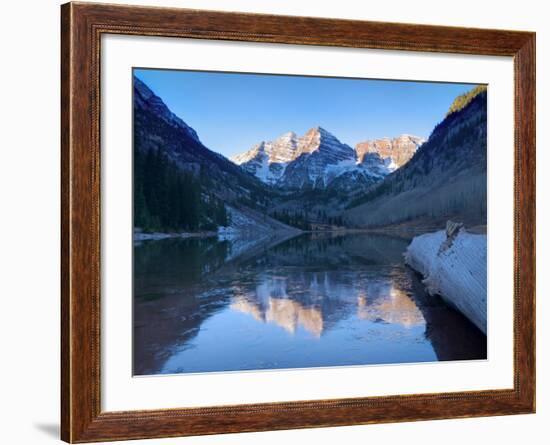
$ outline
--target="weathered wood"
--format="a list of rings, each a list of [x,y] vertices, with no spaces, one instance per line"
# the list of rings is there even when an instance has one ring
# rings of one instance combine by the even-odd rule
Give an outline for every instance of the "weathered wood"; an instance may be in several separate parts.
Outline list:
[[[535,403],[535,249],[535,33],[403,24],[233,13],[165,8],[154,8],[85,3],[70,3],[62,6],[61,89],[62,208],[61,281],[62,414],[61,431],[63,439],[70,442],[83,442],[329,426],[534,412]],[[516,109],[515,118],[515,204],[514,389],[385,397],[377,397],[216,407],[122,412],[102,412],[100,397],[100,158],[99,119],[101,36],[106,33],[118,34],[332,46],[510,56],[514,56]]]
[[[459,223],[448,223],[446,231],[442,231],[421,235],[414,238],[408,247],[405,256],[405,262],[424,276],[423,282],[430,295],[439,295],[446,303],[455,308],[464,315],[483,332],[487,335],[487,236],[467,233]]]

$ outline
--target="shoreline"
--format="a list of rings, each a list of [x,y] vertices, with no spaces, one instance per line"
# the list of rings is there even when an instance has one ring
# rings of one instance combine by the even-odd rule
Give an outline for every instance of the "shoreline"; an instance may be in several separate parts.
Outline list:
[[[180,238],[184,239],[189,238],[206,238],[215,236],[219,233],[211,231],[206,232],[153,232],[149,233],[141,232],[134,232],[133,237],[133,241],[136,242],[154,240],[159,240],[171,238]]]
[[[137,242],[141,241],[160,240],[172,238],[180,238],[184,239],[191,238],[204,238],[217,237],[222,240],[229,239],[233,237],[241,235],[245,238],[255,234],[253,231],[239,231],[231,232],[229,237],[225,232],[207,231],[203,232],[153,232],[149,233],[141,232],[135,232],[132,239]],[[296,229],[295,235],[308,234],[332,234],[336,235],[357,234],[375,234],[393,236],[399,236],[391,230],[379,229],[345,228],[340,229],[320,230],[308,230]],[[273,233],[284,233],[285,231],[273,231]],[[411,239],[414,235],[408,238]],[[403,236],[398,237],[405,238]]]
[[[296,229],[296,235],[308,233],[311,234],[333,234],[337,235],[356,234],[370,234],[391,236],[407,240],[411,240],[420,235],[436,232],[444,229],[445,224],[417,224],[408,225],[404,224],[390,225],[370,228],[348,227],[335,228],[324,230],[310,230]],[[133,239],[135,242],[173,238],[202,238],[217,237],[221,239],[227,239],[236,235],[246,237],[254,234],[254,231],[237,231],[226,232],[212,231],[190,232],[155,232],[147,233],[139,231],[133,233]],[[486,228],[485,224],[465,229],[466,233],[477,234],[486,234]],[[223,238],[227,235],[232,235],[225,238]],[[275,233],[284,231],[274,231]]]
[[[213,231],[191,232],[153,232],[149,233],[141,232],[134,232],[133,237],[133,242],[150,241],[154,241],[173,238],[187,239],[190,238],[208,238],[217,237],[220,241],[229,240],[235,238],[249,238],[258,234],[253,231],[240,231],[225,232]],[[292,231],[277,230],[270,232],[274,234],[283,233],[289,233]],[[297,229],[295,235],[298,235],[305,232],[301,230]]]

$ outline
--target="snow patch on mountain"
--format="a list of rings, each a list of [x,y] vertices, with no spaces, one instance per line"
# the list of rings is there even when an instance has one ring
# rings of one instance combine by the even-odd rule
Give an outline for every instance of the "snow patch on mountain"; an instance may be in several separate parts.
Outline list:
[[[245,170],[254,175],[264,182],[270,184],[275,184],[284,174],[287,166],[289,162],[296,158],[298,151],[298,139],[295,133],[289,132],[282,135],[274,141],[269,142],[263,141],[253,147],[248,151],[230,158],[235,164],[239,165]]]
[[[379,180],[394,170],[388,164],[379,158],[376,160],[370,158],[370,162],[359,162],[355,159],[346,159],[336,164],[327,166],[327,167],[324,173],[324,180],[325,186],[332,182],[336,178],[342,175],[354,173],[354,180],[360,175],[371,178],[375,180]]]
[[[251,236],[256,237],[270,233],[277,232],[285,232],[298,233],[301,231],[285,224],[253,209],[246,207],[231,206],[226,204],[226,210],[229,216],[230,224],[226,227],[219,227],[218,232],[218,237],[222,239],[229,239],[233,237],[240,237]]]
[[[270,240],[274,238],[281,237],[285,238],[295,236],[301,232],[299,229],[287,225],[264,214],[251,209],[247,207],[239,207],[226,205],[226,209],[229,215],[230,224],[227,226],[220,226],[217,233],[218,241],[230,241],[230,253],[226,260],[233,259],[259,246],[264,246]]]

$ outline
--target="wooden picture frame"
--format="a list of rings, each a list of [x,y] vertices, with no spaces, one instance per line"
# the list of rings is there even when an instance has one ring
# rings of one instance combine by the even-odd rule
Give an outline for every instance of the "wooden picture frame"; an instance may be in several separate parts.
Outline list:
[[[84,3],[66,3],[61,8],[61,117],[62,179],[61,310],[62,314],[61,436],[67,442],[86,442],[361,424],[528,413],[535,412],[535,33],[526,32],[266,15]],[[504,56],[514,57],[515,99],[514,332],[514,389],[324,400],[213,407],[121,412],[102,412],[100,400],[100,305],[100,182],[100,73],[101,39],[102,34],[117,34],[277,43]]]

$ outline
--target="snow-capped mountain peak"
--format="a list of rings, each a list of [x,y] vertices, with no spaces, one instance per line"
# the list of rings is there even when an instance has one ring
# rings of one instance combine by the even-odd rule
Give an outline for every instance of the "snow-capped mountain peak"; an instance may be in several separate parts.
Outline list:
[[[253,146],[250,150],[232,157],[230,159],[245,170],[253,174],[263,181],[269,184],[273,184],[278,181],[283,174],[288,163],[295,159],[298,154],[298,146],[299,140],[294,132],[288,132],[283,134],[273,141],[263,141]]]
[[[376,153],[390,165],[394,170],[401,167],[409,161],[416,152],[419,147],[425,142],[424,138],[407,134],[403,134],[394,138],[385,137],[380,139],[370,140],[358,143],[355,147],[358,159],[362,161],[365,155],[369,153]]]
[[[244,164],[250,161],[255,158],[260,157],[265,155],[265,142],[263,141],[254,146],[249,150],[240,154],[235,155],[230,158],[231,161],[238,165]]]
[[[325,150],[333,150],[337,152],[347,152],[344,157],[351,157],[350,147],[342,143],[332,134],[320,126],[317,126],[307,131],[304,136],[300,138],[298,146],[300,154],[307,153],[312,153],[318,150],[324,149]]]
[[[343,143],[334,135],[322,127],[316,126],[307,131],[303,136],[299,137],[293,132],[288,132],[269,142],[263,141],[241,154],[234,156],[231,160],[264,182],[285,189],[324,188],[337,183],[339,188],[350,189],[358,184],[369,185],[379,180],[399,167],[411,156],[423,140],[414,136],[403,135],[396,138],[365,142],[354,149]]]

